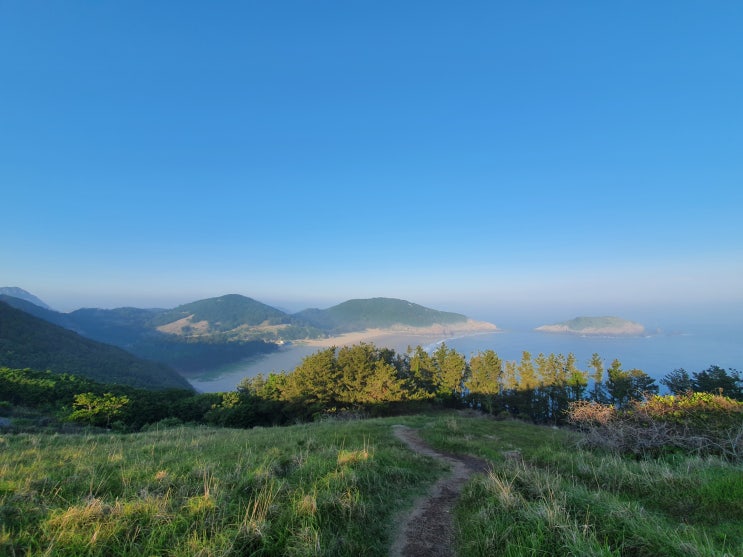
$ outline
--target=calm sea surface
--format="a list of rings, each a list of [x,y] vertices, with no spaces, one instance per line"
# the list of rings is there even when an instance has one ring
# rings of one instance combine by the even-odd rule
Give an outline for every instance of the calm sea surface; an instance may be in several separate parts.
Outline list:
[[[574,353],[580,368],[585,369],[593,353],[598,353],[608,367],[615,358],[620,360],[624,369],[639,368],[657,380],[674,369],[683,368],[690,372],[700,371],[714,364],[724,368],[733,368],[743,371],[743,326],[729,327],[704,326],[689,332],[664,333],[660,332],[641,337],[587,337],[516,330],[443,339],[447,346],[455,349],[467,357],[482,350],[493,349],[503,360],[520,360],[522,351],[527,350],[534,356],[540,353]],[[273,371],[292,370],[308,355],[317,352],[318,348],[299,345],[291,345],[267,356],[215,369],[201,375],[187,378],[196,389],[203,392],[232,391],[243,378]],[[423,343],[428,350],[435,349],[436,343]],[[390,346],[402,351],[399,341]]]

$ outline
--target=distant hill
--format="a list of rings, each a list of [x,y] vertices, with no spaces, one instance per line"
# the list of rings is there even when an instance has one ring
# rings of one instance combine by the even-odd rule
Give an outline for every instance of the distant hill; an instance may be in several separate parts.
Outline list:
[[[317,327],[332,333],[359,331],[371,328],[387,328],[397,325],[412,327],[427,327],[438,324],[446,325],[467,322],[467,317],[461,314],[438,311],[404,300],[389,298],[371,298],[350,300],[324,310],[316,309],[308,309],[293,315],[297,319],[306,321]]]
[[[52,309],[47,304],[34,295],[19,287],[0,287],[0,295],[5,295],[25,300],[45,309]]]
[[[83,335],[96,340],[129,349],[144,341],[155,340],[159,337],[166,337],[153,329],[152,322],[162,310],[125,307],[113,309],[85,308],[79,309],[67,314],[63,314],[67,327]]]
[[[179,334],[196,332],[202,334],[225,333],[242,327],[261,326],[271,326],[289,324],[291,320],[290,316],[279,310],[248,297],[235,294],[230,294],[221,297],[206,299],[179,306],[173,309],[160,312],[152,320],[152,324],[160,330],[166,332]]]
[[[0,301],[34,316],[52,323],[69,328],[71,324],[67,314],[61,313],[38,305],[23,298],[20,298],[6,294],[0,294]]]
[[[535,328],[536,331],[552,333],[562,333],[588,335],[642,335],[645,331],[644,326],[640,324],[617,317],[610,316],[598,317],[587,317],[577,317],[568,321],[550,325],[545,325]]]
[[[38,306],[24,299],[0,294],[0,300],[27,313],[96,341],[117,346],[141,358],[164,363],[181,372],[188,373],[219,366],[276,350],[283,342],[310,339],[375,328],[448,326],[462,324],[470,325],[465,315],[439,311],[403,300],[387,298],[358,299],[350,300],[327,309],[309,309],[292,315],[248,297],[234,294],[184,304],[172,309],[117,308],[113,309],[84,308],[68,313],[61,313]]]
[[[0,301],[0,365],[12,368],[27,368],[79,375],[104,383],[113,383],[153,389],[170,388],[191,389],[190,383],[168,366],[138,358],[117,347],[103,344],[81,336],[76,333],[36,317]]]

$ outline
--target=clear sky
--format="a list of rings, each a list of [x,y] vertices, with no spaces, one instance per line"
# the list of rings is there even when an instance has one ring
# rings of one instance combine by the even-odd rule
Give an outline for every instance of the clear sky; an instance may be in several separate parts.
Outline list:
[[[0,246],[0,285],[24,287],[57,308],[173,305],[235,291],[289,309],[332,305],[350,298],[389,296],[476,315],[499,308],[570,307],[564,319],[586,311],[601,314],[654,304],[743,307],[743,2],[696,2],[458,2],[342,1],[262,2],[66,1],[0,0],[0,183],[3,229]]]

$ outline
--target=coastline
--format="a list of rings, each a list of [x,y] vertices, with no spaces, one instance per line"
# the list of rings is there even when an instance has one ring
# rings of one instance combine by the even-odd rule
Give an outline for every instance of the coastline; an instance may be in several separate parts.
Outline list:
[[[390,348],[400,352],[405,352],[408,346],[428,345],[462,336],[502,332],[497,326],[491,323],[473,320],[469,319],[465,322],[447,325],[439,324],[427,327],[394,326],[389,328],[375,328],[351,332],[331,337],[298,341],[294,344],[319,348],[338,347],[347,346],[360,343],[372,343],[379,347]]]

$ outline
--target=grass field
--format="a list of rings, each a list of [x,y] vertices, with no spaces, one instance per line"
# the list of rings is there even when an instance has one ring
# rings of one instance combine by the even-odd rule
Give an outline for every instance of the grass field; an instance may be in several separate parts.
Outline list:
[[[419,428],[423,437],[440,450],[480,455],[493,463],[492,472],[475,477],[466,488],[456,513],[461,555],[743,555],[743,467],[715,459],[676,457],[662,461],[629,460],[575,448],[575,433],[509,421],[498,421],[464,413],[441,414],[342,422],[331,421],[289,427],[246,430],[183,427],[133,434],[21,434],[0,436],[0,555],[101,555],[152,555],[185,556],[270,555],[385,556],[395,533],[396,518],[446,470],[429,458],[414,454],[393,437],[390,425],[399,423]]]

